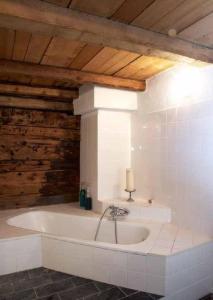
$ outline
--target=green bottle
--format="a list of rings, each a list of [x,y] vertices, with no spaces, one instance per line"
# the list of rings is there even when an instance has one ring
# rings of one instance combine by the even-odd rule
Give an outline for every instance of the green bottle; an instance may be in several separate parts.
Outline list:
[[[85,184],[81,184],[80,193],[79,197],[80,199],[79,198],[80,202],[80,207],[85,208],[86,200],[86,189],[84,185]]]
[[[85,205],[85,209],[88,210],[92,210],[92,199],[90,194],[90,190],[88,186],[87,188],[86,193]]]

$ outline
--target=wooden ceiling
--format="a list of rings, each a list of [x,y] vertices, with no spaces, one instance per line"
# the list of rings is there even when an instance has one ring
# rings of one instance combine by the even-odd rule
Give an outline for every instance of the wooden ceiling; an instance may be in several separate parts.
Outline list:
[[[69,8],[90,14],[107,18],[124,23],[129,24],[150,30],[166,34],[168,33],[169,29],[175,29],[180,37],[209,47],[213,47],[213,0],[100,0],[52,0],[44,0],[47,2],[60,6]]]
[[[207,62],[213,62],[213,29],[213,0],[112,0],[48,0],[44,1],[36,0],[38,6],[47,1],[52,8],[58,6],[59,12],[75,10],[88,14],[98,16],[100,21],[107,19],[114,21],[112,25],[122,23],[134,25],[133,30],[139,28],[158,33],[156,37],[161,47],[161,36],[169,44],[165,52],[160,51],[144,50],[140,47],[134,46],[135,51],[129,51],[130,46],[121,41],[119,46],[112,47],[115,41],[110,41],[103,35],[101,42],[97,43],[97,39],[91,35],[86,38],[82,35],[78,38],[74,38],[60,30],[52,30],[53,34],[47,34],[47,31],[40,28],[36,29],[26,27],[26,30],[20,30],[20,26],[4,21],[4,15],[0,16],[0,59],[39,65],[42,67],[47,66],[57,67],[61,70],[77,70],[82,72],[75,75],[79,77],[83,74],[100,74],[91,82],[104,84],[106,78],[107,85],[112,85],[113,79],[116,86],[143,90],[145,86],[136,83],[141,82],[168,68],[172,67],[180,61],[194,62],[193,56],[187,55],[189,50],[184,51],[185,45],[195,51],[195,58],[203,58]],[[83,80],[73,80],[68,76],[61,76],[51,78],[51,69],[49,69],[48,76],[38,76],[38,73],[17,72],[14,64],[14,72],[10,65],[10,71],[6,71],[5,67],[0,69],[0,81],[4,81],[31,85],[73,88],[90,81],[87,78]],[[169,29],[176,29],[178,36],[167,41],[167,34]],[[181,50],[176,55],[168,53],[169,47],[176,48],[176,44]],[[14,3],[26,3],[28,2],[15,0]],[[52,74],[57,72],[57,68],[52,68]],[[123,31],[125,40],[125,34],[126,26]],[[66,8],[61,11],[59,7]],[[135,31],[132,35],[134,40]],[[117,78],[121,81],[116,83]]]

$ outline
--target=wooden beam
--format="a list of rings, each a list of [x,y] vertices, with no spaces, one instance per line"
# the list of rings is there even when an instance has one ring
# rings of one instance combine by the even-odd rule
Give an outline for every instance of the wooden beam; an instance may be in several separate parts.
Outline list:
[[[0,83],[0,94],[6,95],[25,96],[32,97],[53,98],[58,100],[56,101],[66,101],[78,98],[78,91],[76,90],[67,90],[54,88],[40,87],[28,86],[17,84],[12,84]]]
[[[127,79],[105,75],[96,74],[88,72],[79,71],[57,67],[40,65],[33,64],[27,63],[16,62],[4,60],[0,60],[0,72],[7,74],[16,74],[20,75],[20,74],[33,77],[49,78],[57,80],[66,80],[72,82],[76,84],[90,84],[88,83],[99,84],[105,86],[109,86],[117,88],[124,88],[134,90],[138,90],[142,91],[145,90],[145,81]]]
[[[183,61],[183,57],[186,57],[203,61],[213,64],[213,49],[188,41],[178,38],[169,37],[168,35],[154,32],[133,26],[124,24],[103,18],[86,14],[69,9],[52,5],[52,4],[37,0],[0,0],[0,26],[12,29],[16,29],[54,36],[60,36],[68,39],[75,40],[107,46],[134,52],[141,54],[160,57],[170,59]]]
[[[29,109],[48,110],[66,112],[71,112],[73,111],[73,107],[72,103],[59,102],[53,101],[47,101],[38,99],[28,98],[13,97],[5,96],[0,96],[0,107],[5,107],[24,108]]]

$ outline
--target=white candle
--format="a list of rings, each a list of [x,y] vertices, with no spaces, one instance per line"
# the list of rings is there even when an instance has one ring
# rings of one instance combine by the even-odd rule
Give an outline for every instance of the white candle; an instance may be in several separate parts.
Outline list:
[[[134,179],[133,170],[131,169],[126,169],[126,190],[129,191],[133,191],[135,189],[134,186]]]

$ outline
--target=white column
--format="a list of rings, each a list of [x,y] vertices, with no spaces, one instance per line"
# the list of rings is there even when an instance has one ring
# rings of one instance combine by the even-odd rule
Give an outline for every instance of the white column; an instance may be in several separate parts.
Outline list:
[[[75,114],[81,114],[81,141],[80,178],[81,182],[85,182],[89,183],[93,200],[93,209],[100,212],[103,206],[102,203],[105,200],[124,197],[125,181],[125,170],[131,166],[131,111],[137,110],[137,92],[93,86],[85,86],[80,89],[80,98],[74,101],[74,108]]]

